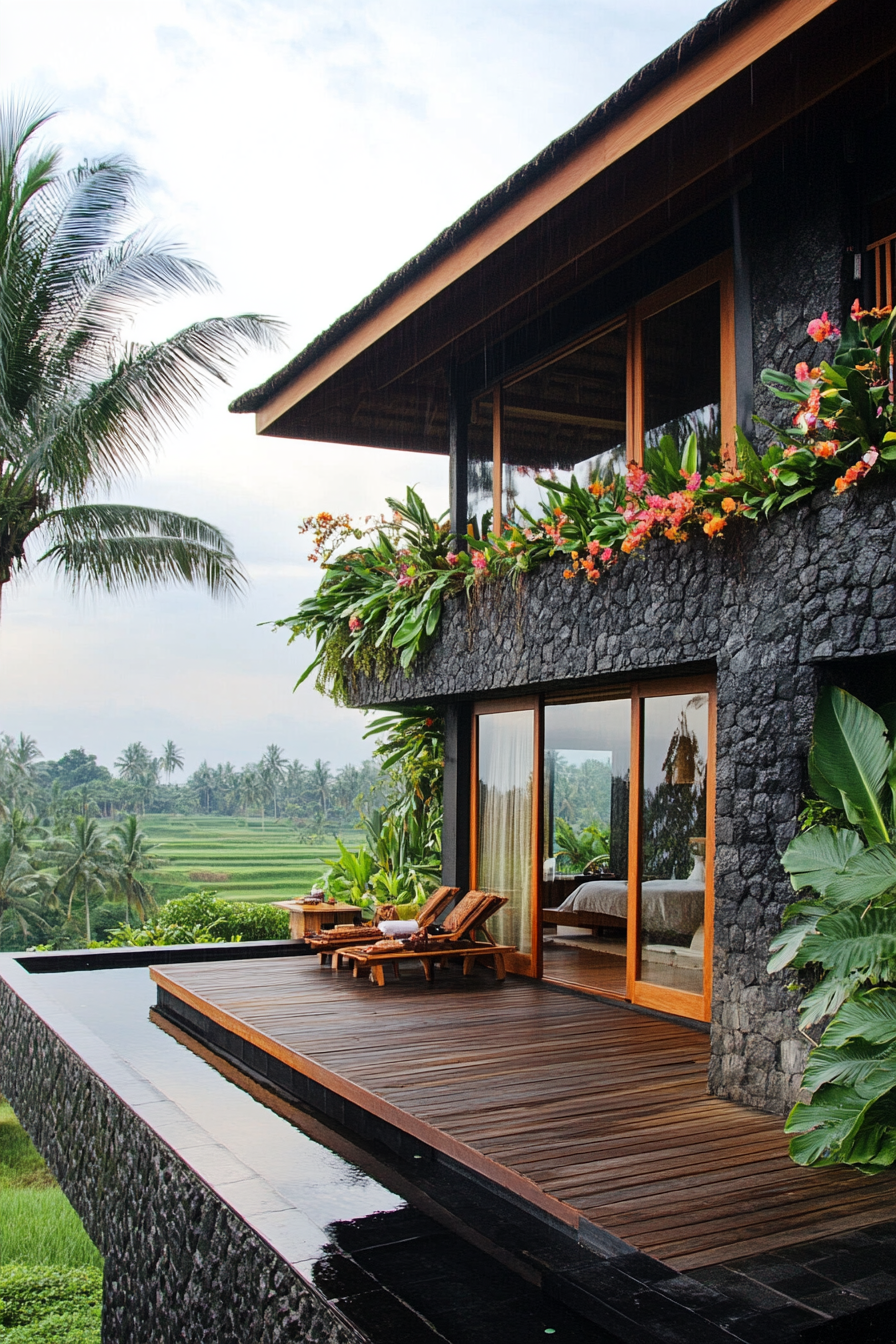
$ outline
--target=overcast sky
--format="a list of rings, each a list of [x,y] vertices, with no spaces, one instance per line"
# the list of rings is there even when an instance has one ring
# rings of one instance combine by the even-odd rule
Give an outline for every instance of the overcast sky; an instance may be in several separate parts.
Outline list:
[[[363,716],[322,699],[308,684],[292,692],[309,650],[258,624],[291,613],[319,581],[296,523],[317,510],[379,512],[384,497],[416,483],[432,508],[446,507],[447,463],[439,457],[255,438],[252,416],[231,417],[225,408],[232,395],[262,380],[485,193],[587,112],[707,12],[705,0],[346,0],[33,0],[4,6],[0,26],[0,92],[39,95],[61,109],[51,133],[70,161],[126,151],[146,170],[146,211],[215,271],[222,293],[157,311],[140,323],[139,333],[158,338],[197,317],[248,310],[276,314],[290,324],[288,351],[245,361],[230,391],[211,396],[186,432],[173,436],[125,497],[205,517],[228,531],[253,581],[245,601],[225,607],[198,593],[174,589],[127,601],[105,598],[77,602],[38,573],[5,598],[0,636],[0,731],[33,734],[48,759],[81,745],[109,766],[125,744],[139,738],[157,753],[168,737],[184,749],[188,772],[201,761],[255,761],[270,741],[308,762],[319,756],[336,765],[367,755]]]

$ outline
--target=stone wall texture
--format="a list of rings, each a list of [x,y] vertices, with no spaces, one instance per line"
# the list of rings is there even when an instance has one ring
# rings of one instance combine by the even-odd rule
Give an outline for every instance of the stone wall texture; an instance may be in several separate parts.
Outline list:
[[[716,882],[711,1088],[715,1093],[775,1111],[786,1111],[797,1093],[807,1046],[797,1030],[794,995],[786,989],[787,976],[767,974],[768,945],[792,892],[778,857],[796,831],[820,661],[896,653],[896,591],[894,584],[896,493],[886,484],[835,498],[826,493],[766,524],[734,523],[721,538],[693,540],[678,547],[661,540],[594,585],[562,579],[560,562],[549,564],[519,584],[485,586],[471,605],[461,597],[449,602],[437,640],[411,672],[358,685],[356,703],[444,702],[509,691],[624,679],[697,665],[715,666],[718,682]],[[744,204],[744,239],[750,267],[755,370],[818,358],[818,348],[806,336],[806,322],[823,309],[838,313],[842,245],[834,206],[801,217],[798,203],[786,213],[771,185],[765,193],[754,189]],[[756,412],[779,420],[782,411],[757,380],[754,392]]]
[[[208,1188],[114,1092],[0,979],[0,1073],[5,1094],[105,1258],[102,1338],[105,1344],[286,1344],[301,1340],[324,1344],[356,1344],[363,1339]]]

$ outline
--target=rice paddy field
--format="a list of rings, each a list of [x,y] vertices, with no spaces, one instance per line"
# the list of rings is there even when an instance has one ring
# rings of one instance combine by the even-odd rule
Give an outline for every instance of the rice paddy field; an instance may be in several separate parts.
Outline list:
[[[141,826],[165,864],[148,878],[159,902],[203,889],[214,889],[220,897],[236,901],[269,902],[309,893],[312,883],[326,872],[326,860],[338,857],[336,837],[322,838],[319,843],[303,843],[290,822],[267,820],[263,829],[260,820],[215,815],[182,817],[150,814],[141,819]],[[362,837],[357,830],[338,831],[339,838],[349,846],[356,846]]]

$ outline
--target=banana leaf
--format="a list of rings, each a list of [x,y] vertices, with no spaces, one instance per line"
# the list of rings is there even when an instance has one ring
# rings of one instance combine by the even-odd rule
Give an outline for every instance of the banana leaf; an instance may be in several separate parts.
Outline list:
[[[781,859],[782,865],[790,875],[795,890],[810,887],[822,894],[826,892],[831,882],[844,871],[850,861],[865,851],[857,832],[816,825],[797,835],[788,846]]]
[[[838,793],[842,801],[838,804],[846,813],[850,821],[861,827],[869,844],[890,840],[889,829],[882,805],[893,755],[883,720],[868,706],[839,688],[827,686],[821,690],[816,708],[809,765],[811,779],[827,802]],[[823,780],[826,792],[818,786]]]
[[[873,1044],[863,1040],[852,1040],[840,1046],[820,1046],[812,1051],[803,1078],[803,1086],[813,1091],[828,1083],[833,1083],[846,1087],[865,1087],[874,1089],[877,1096],[896,1087],[896,1047],[891,1043]]]

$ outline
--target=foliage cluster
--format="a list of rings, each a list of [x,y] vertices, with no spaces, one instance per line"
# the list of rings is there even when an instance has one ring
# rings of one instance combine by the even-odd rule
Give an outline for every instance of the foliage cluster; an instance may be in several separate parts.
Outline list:
[[[565,559],[564,578],[597,582],[603,573],[659,537],[678,545],[697,533],[717,538],[735,517],[755,522],[793,506],[825,485],[838,495],[870,475],[896,468],[896,413],[890,391],[890,360],[896,316],[887,310],[862,310],[856,301],[842,335],[825,314],[809,323],[808,334],[818,342],[837,342],[833,357],[813,369],[801,362],[793,374],[766,369],[761,377],[770,390],[793,408],[789,425],[777,426],[759,421],[774,437],[761,458],[740,429],[736,433],[736,464],[699,463],[697,435],[691,434],[681,450],[672,435],[645,449],[643,467],[632,463],[626,473],[582,483],[538,478],[543,494],[540,511],[518,510],[518,521],[484,537],[451,535],[443,518],[434,518],[411,487],[404,502],[389,499],[392,520],[355,527],[347,516],[324,514],[304,520],[302,531],[315,530],[315,558],[322,563],[323,576],[317,592],[275,625],[315,640],[316,656],[300,680],[316,670],[318,689],[345,703],[359,675],[384,676],[397,665],[407,670],[437,630],[445,598],[465,590],[470,596],[488,579],[518,579],[555,555]]]
[[[812,1101],[795,1105],[787,1121],[793,1159],[803,1165],[849,1164],[870,1175],[896,1162],[896,703],[874,710],[840,689],[823,688],[816,709],[809,765],[810,782],[819,798],[828,806],[827,824],[816,822],[795,837],[781,858],[796,891],[812,890],[786,909],[784,929],[772,943],[771,971],[788,966],[809,971],[816,982],[802,1000],[800,1017],[803,1030],[825,1023],[820,1040],[810,1054],[803,1081]]]
[[[103,1273],[101,1269],[89,1268],[72,1269],[45,1265],[0,1264],[0,1327],[4,1344],[99,1344],[100,1336]]]
[[[434,711],[424,708],[376,718],[365,735],[379,738],[372,755],[379,761],[383,777],[384,805],[361,817],[367,839],[354,853],[339,842],[340,859],[329,863],[323,889],[345,901],[363,906],[385,903],[409,905],[422,903],[440,881],[443,807],[444,719]]]
[[[229,901],[216,897],[213,891],[202,891],[164,903],[151,917],[137,926],[122,924],[102,943],[90,944],[105,947],[154,946],[284,939],[289,935],[289,914],[270,905]]]

